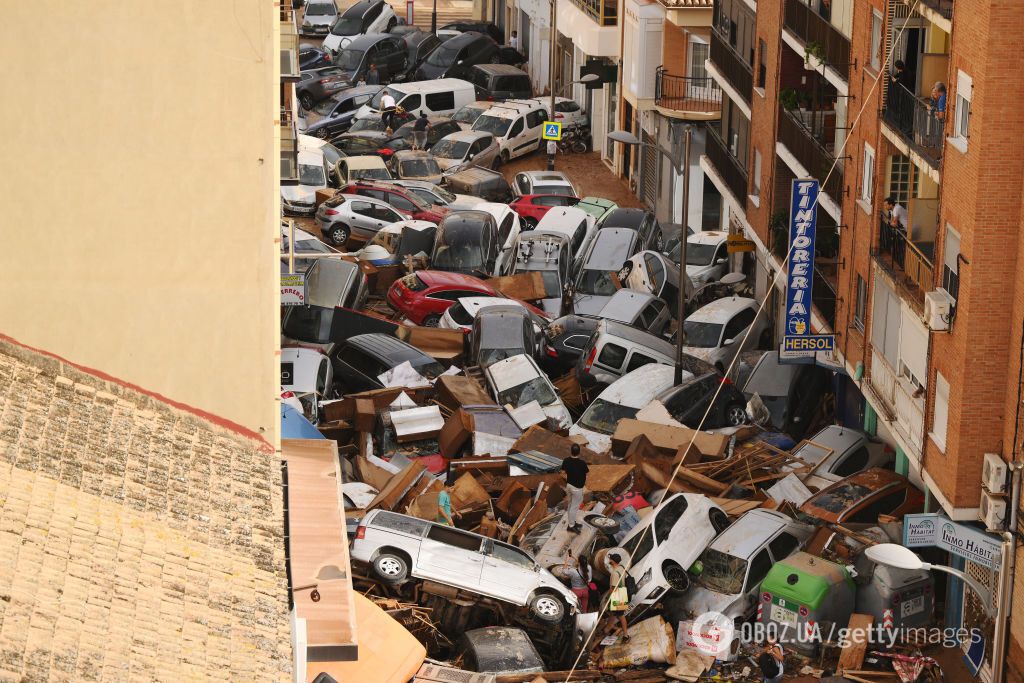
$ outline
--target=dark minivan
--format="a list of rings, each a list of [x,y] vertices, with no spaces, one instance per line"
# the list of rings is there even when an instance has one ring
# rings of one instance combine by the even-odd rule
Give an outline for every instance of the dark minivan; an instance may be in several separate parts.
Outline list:
[[[420,30],[415,30],[400,35],[406,44],[407,54],[407,63],[406,72],[402,75],[406,78],[411,78],[427,58],[442,42],[435,34]]]
[[[454,37],[443,43],[429,55],[425,61],[416,71],[415,80],[425,81],[449,77],[464,78],[468,73],[470,67],[477,64],[498,63],[498,47],[494,40],[484,34],[473,32],[467,32]]]
[[[639,235],[642,248],[663,252],[664,239],[660,225],[652,212],[637,208],[617,208],[607,214],[598,227],[602,229],[607,228],[624,228],[636,231]]]
[[[431,269],[482,277],[493,275],[499,250],[497,225],[493,216],[488,212],[475,210],[467,210],[449,213],[439,224],[431,260]]]
[[[401,37],[388,34],[365,34],[357,37],[349,43],[347,47],[340,51],[335,59],[334,65],[345,71],[350,82],[355,83],[365,79],[371,64],[376,64],[380,82],[387,82],[406,71],[408,59],[408,55],[405,42]]]
[[[390,335],[382,333],[369,333],[350,337],[333,350],[330,356],[334,370],[335,382],[340,382],[345,393],[351,393],[382,388],[383,384],[379,379],[380,375],[408,361],[414,370],[431,381],[445,371],[442,365],[415,347]]]
[[[476,64],[469,69],[466,79],[474,85],[477,100],[484,101],[502,101],[510,99],[528,99],[533,96],[532,85],[528,74],[521,69],[504,64]]]

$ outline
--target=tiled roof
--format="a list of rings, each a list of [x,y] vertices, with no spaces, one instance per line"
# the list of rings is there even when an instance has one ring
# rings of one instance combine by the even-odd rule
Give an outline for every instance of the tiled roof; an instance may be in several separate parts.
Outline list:
[[[0,342],[0,681],[290,680],[291,648],[284,555],[281,475],[277,459],[256,441],[249,441],[135,391],[94,378],[53,359]]]

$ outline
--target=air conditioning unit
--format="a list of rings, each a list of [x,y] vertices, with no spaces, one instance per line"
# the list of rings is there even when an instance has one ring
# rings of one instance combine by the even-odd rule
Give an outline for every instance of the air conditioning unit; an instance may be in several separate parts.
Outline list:
[[[983,461],[982,478],[982,485],[985,490],[993,494],[1006,494],[1008,468],[1006,462],[997,454],[989,453],[985,453]]]
[[[1003,528],[1006,512],[1007,505],[1004,499],[989,493],[983,490],[981,495],[979,513],[979,517],[988,530],[997,530]]]
[[[933,331],[945,331],[949,330],[950,314],[955,302],[952,296],[941,287],[925,294],[924,311],[924,323]]]

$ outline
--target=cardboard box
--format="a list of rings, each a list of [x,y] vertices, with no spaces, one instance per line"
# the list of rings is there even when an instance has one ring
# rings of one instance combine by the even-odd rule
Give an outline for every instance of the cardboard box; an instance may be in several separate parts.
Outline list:
[[[618,457],[623,457],[633,440],[640,435],[644,435],[661,455],[689,464],[699,462],[703,457],[722,458],[729,442],[729,436],[695,431],[685,427],[676,427],[645,422],[632,419],[624,419],[619,422],[612,437],[612,452]],[[690,444],[692,439],[695,452],[679,453]]]
[[[392,411],[390,417],[399,443],[404,443],[437,437],[445,423],[438,406],[432,405],[430,406]]]
[[[325,188],[321,189],[317,189],[315,193],[315,206],[318,207],[324,202],[332,198],[337,193],[337,189],[333,188]]]
[[[397,337],[439,361],[453,361],[463,354],[465,339],[464,333],[460,330],[453,330],[440,328],[414,327],[401,326],[397,331]]]
[[[463,407],[474,406],[496,406],[496,404],[477,379],[463,375],[446,375],[438,378],[435,384],[435,397],[438,403],[453,412]]]
[[[357,431],[364,432],[373,432],[376,422],[376,416],[377,410],[374,404],[374,401],[368,398],[355,399],[354,417],[355,427]]]
[[[438,439],[440,453],[447,458],[456,458],[473,434],[474,421],[471,415],[460,409],[454,412],[446,421],[440,432]]]

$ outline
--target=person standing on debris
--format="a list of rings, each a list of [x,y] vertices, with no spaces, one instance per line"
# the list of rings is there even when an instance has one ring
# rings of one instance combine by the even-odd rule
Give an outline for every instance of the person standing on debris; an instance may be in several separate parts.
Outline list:
[[[382,120],[385,126],[393,129],[394,117],[397,105],[396,101],[390,91],[385,90],[380,100]]]
[[[779,683],[783,680],[784,668],[784,653],[781,644],[778,643],[777,638],[773,635],[769,635],[767,639],[767,644],[758,661],[764,677],[764,683]],[[775,668],[771,668],[773,663]]]
[[[451,505],[451,492],[454,486],[447,484],[438,495],[438,512],[436,521],[443,524],[455,527],[454,522],[452,517],[453,513]],[[455,510],[454,515],[457,517],[461,517],[459,512]]]
[[[431,127],[426,111],[421,111],[420,117],[414,122],[414,139],[413,150],[425,150],[427,140],[428,132]]]
[[[622,556],[615,552],[607,554],[607,560],[611,567],[609,584],[610,590],[608,608],[614,622],[620,627],[622,634],[622,642],[629,642],[628,626],[625,615],[629,604],[628,590],[626,581],[627,571],[621,564]]]
[[[580,604],[580,613],[588,613],[589,590],[587,577],[583,575],[584,567],[582,561],[578,561],[573,557],[571,549],[568,549],[566,557],[563,563],[563,573],[568,579],[570,583],[570,590],[579,598]]]
[[[511,33],[508,44],[511,48],[518,50],[519,48],[519,44],[518,33],[514,29]]]
[[[589,469],[586,463],[579,456],[581,447],[575,443],[571,445],[570,457],[562,460],[561,471],[565,473],[568,497],[568,530],[577,534],[581,529],[577,519],[583,500],[586,481]]]

